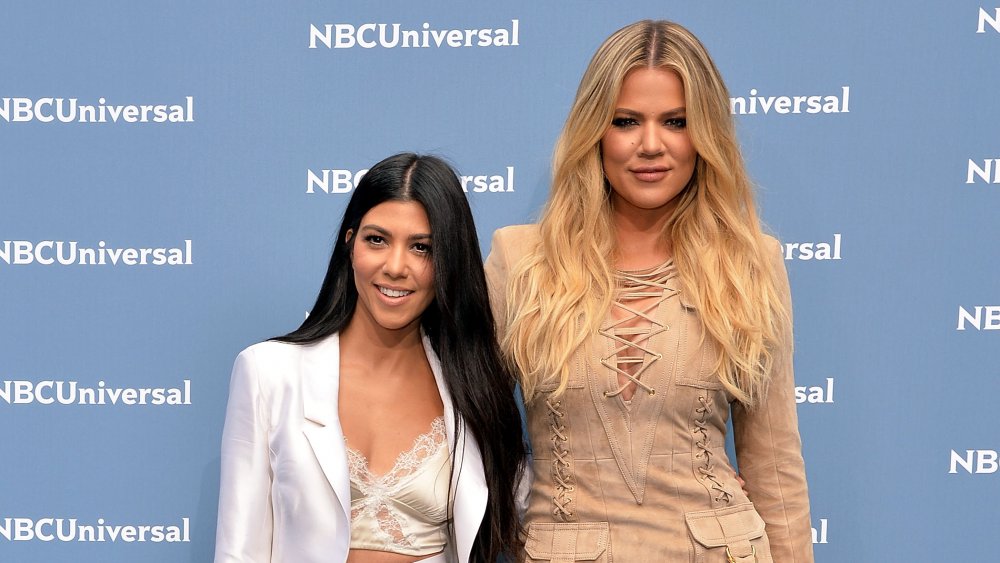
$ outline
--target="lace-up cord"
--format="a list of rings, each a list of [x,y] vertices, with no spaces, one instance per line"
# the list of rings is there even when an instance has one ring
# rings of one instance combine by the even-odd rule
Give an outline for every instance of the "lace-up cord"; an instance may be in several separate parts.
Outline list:
[[[715,467],[713,461],[714,451],[712,453],[707,420],[712,413],[713,402],[711,398],[703,395],[698,398],[700,406],[695,409],[698,419],[694,420],[693,432],[695,436],[695,446],[700,449],[695,455],[695,459],[705,459],[704,464],[696,469],[703,480],[707,480],[711,483],[710,487],[715,492],[714,501],[730,503],[733,495],[723,486],[718,477],[714,472]]]
[[[653,396],[656,390],[641,379],[644,372],[663,356],[646,346],[653,337],[667,330],[667,326],[655,319],[651,314],[661,303],[676,293],[666,283],[677,274],[672,260],[647,270],[617,272],[620,289],[618,298],[612,305],[629,314],[600,329],[599,333],[618,345],[609,354],[601,359],[602,365],[625,378],[625,382],[612,391],[607,391],[603,394],[609,398],[618,396],[633,384]],[[647,326],[622,326],[640,318],[648,322]],[[654,299],[641,309],[634,306],[637,301]],[[637,355],[624,355],[628,349],[636,349]],[[638,365],[631,373],[627,368]]]
[[[561,409],[561,401],[546,399],[546,405],[548,412],[553,457],[552,466],[552,475],[555,485],[555,490],[552,498],[553,504],[553,516],[563,521],[569,521],[574,516],[570,505],[573,501],[572,494],[575,490],[571,468],[571,456],[566,444],[568,440],[565,425],[561,424],[565,414]]]
[[[446,442],[446,429],[443,417],[438,417],[432,422],[430,431],[417,437],[412,448],[399,454],[391,470],[383,475],[376,475],[369,470],[367,457],[347,446],[349,476],[363,495],[363,501],[352,509],[352,519],[357,519],[363,514],[378,524],[377,535],[390,546],[413,547],[415,541],[413,537],[403,533],[400,521],[403,517],[392,505],[389,501],[398,491],[403,479],[416,472],[424,461],[433,455]]]

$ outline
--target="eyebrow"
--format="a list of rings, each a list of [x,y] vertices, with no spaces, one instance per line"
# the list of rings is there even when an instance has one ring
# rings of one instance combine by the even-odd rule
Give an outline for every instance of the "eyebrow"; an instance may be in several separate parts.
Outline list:
[[[676,108],[660,113],[658,117],[673,117],[685,114],[686,112],[686,107],[683,106]],[[643,113],[638,111],[626,108],[615,108],[615,114],[622,114],[639,117],[643,116]]]
[[[388,238],[391,238],[392,234],[389,230],[376,224],[367,224],[360,227],[359,231],[372,230]],[[408,237],[408,240],[412,241],[417,240],[431,240],[431,234],[417,233]]]

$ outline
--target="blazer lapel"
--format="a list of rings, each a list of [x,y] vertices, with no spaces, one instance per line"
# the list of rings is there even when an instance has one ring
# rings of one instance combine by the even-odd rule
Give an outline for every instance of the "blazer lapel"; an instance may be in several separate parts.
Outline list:
[[[307,421],[304,425],[303,431],[325,476],[339,500],[346,521],[350,521],[350,488],[346,447],[338,414],[339,380],[339,335],[335,334],[304,350],[301,361],[301,380],[304,417]]]
[[[461,428],[455,428],[454,407],[442,373],[440,361],[433,349],[428,338],[424,334],[423,341],[425,353],[435,378],[443,406],[443,412],[448,443],[456,444],[456,454],[453,460],[452,489],[454,496],[455,548],[459,561],[468,561],[475,538],[486,511],[488,492],[480,449],[474,438]]]

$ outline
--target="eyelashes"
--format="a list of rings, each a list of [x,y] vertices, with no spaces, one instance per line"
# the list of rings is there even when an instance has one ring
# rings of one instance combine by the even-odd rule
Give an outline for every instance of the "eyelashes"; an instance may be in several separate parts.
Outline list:
[[[638,121],[633,118],[617,117],[611,120],[611,125],[617,128],[622,129],[629,127],[638,125]]]
[[[612,119],[611,124],[614,127],[618,129],[626,129],[638,126],[640,121],[632,117],[617,117]],[[678,130],[686,128],[687,122],[686,117],[671,117],[663,121],[663,125],[668,128]]]
[[[368,234],[363,237],[363,240],[369,245],[373,247],[384,247],[388,245],[388,242],[384,236],[377,234]],[[424,242],[416,242],[412,244],[411,249],[418,254],[425,255],[431,254],[432,248],[431,244]]]

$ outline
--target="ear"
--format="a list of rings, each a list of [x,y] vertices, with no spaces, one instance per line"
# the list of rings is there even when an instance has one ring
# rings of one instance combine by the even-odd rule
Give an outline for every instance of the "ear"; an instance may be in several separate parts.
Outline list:
[[[344,241],[349,250],[349,258],[353,263],[353,252],[354,248],[352,243],[353,241],[354,233],[353,229],[348,229],[346,232]]]

